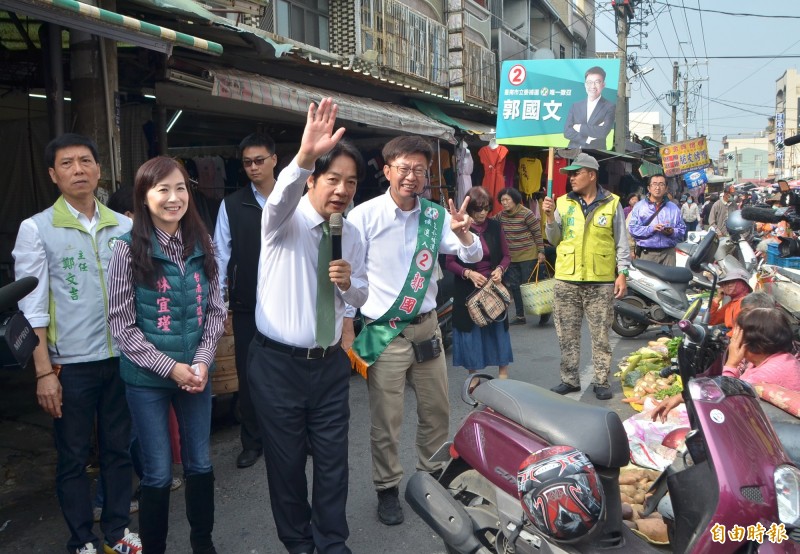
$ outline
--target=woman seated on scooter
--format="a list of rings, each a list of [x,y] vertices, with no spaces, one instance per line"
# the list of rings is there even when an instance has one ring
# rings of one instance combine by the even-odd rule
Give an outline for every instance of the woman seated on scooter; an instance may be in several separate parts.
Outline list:
[[[774,300],[763,293],[757,292],[747,296],[733,330],[733,335],[728,350],[723,375],[739,378],[752,384],[776,384],[788,389],[800,392],[800,361],[796,356],[791,325],[783,312],[774,306]],[[664,423],[670,411],[683,402],[683,396],[679,393],[663,400],[652,412],[652,421],[659,419]],[[768,300],[774,307],[763,307]]]
[[[793,334],[790,323],[782,311],[774,308],[754,308],[745,310],[739,315],[727,353],[727,359],[722,375],[739,378],[752,384],[777,384],[787,389],[800,392],[800,363],[794,355]],[[742,368],[742,361],[748,362]]]
[[[741,310],[741,301],[753,291],[748,283],[749,275],[742,269],[735,268],[728,271],[724,276],[720,278],[718,283],[721,296],[719,299],[715,299],[712,303],[709,323],[712,325],[718,325],[722,324],[729,329],[728,335],[731,336],[734,325]],[[726,297],[730,300],[723,304],[724,297]]]

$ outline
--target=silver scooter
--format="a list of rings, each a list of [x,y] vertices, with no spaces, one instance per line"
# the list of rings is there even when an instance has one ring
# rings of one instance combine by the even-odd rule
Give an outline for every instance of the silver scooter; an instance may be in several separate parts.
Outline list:
[[[618,335],[629,338],[642,334],[651,325],[671,326],[676,324],[686,312],[690,303],[687,296],[687,291],[694,278],[692,271],[685,267],[668,267],[651,261],[634,259],[630,268],[627,283],[628,290],[626,296],[615,301],[612,328]],[[714,241],[712,250],[716,250],[719,244],[719,239],[714,231],[709,231],[702,242]]]

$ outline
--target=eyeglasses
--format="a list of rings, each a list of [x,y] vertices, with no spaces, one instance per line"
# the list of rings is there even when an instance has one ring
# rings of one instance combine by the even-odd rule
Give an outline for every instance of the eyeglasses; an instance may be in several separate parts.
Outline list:
[[[252,159],[246,158],[242,160],[243,165],[246,169],[252,166],[252,165],[259,166],[263,165],[267,159],[273,157],[271,156],[267,157],[259,157]]]
[[[666,188],[667,184],[666,183],[654,182],[649,184],[651,185],[650,186],[654,188]]]
[[[424,178],[428,176],[428,172],[425,168],[421,167],[417,167],[413,168],[407,166],[389,165],[396,170],[398,175],[402,178],[406,177],[408,174],[413,172],[414,176],[420,178]]]
[[[605,82],[602,80],[586,80],[585,83],[586,85],[590,85],[599,86]]]
[[[480,206],[473,207],[472,211],[475,213],[487,212],[490,211],[490,210],[489,206],[484,205]]]

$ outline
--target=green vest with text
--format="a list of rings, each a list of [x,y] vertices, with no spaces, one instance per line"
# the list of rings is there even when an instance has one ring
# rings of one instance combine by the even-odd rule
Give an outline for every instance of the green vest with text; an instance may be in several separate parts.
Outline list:
[[[151,238],[153,262],[160,266],[163,272],[155,290],[139,283],[135,287],[136,324],[147,340],[161,352],[178,362],[191,365],[204,331],[208,294],[208,282],[203,265],[204,255],[198,246],[185,262],[184,272],[163,252],[154,234]],[[150,370],[137,365],[123,353],[120,362],[120,375],[126,383],[140,387],[176,388],[177,384],[171,379],[161,377]],[[130,244],[131,235],[127,234],[119,238]]]
[[[557,257],[554,275],[556,279],[571,282],[595,282],[612,283],[616,277],[616,243],[614,235],[613,219],[619,204],[619,197],[609,192],[594,208],[588,215],[588,220],[584,215],[579,201],[567,195],[560,196],[555,203],[561,218],[562,239],[557,248]]]

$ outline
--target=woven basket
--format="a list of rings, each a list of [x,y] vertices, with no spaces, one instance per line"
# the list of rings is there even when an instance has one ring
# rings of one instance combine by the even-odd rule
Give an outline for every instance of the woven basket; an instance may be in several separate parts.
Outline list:
[[[525,313],[529,315],[544,315],[553,312],[555,278],[549,277],[542,280],[539,279],[539,272],[540,264],[538,261],[535,267],[529,278],[527,283],[520,285],[520,290],[523,302]],[[552,266],[545,261],[545,267],[551,276],[554,272]],[[535,275],[535,280],[531,281],[534,277]]]

